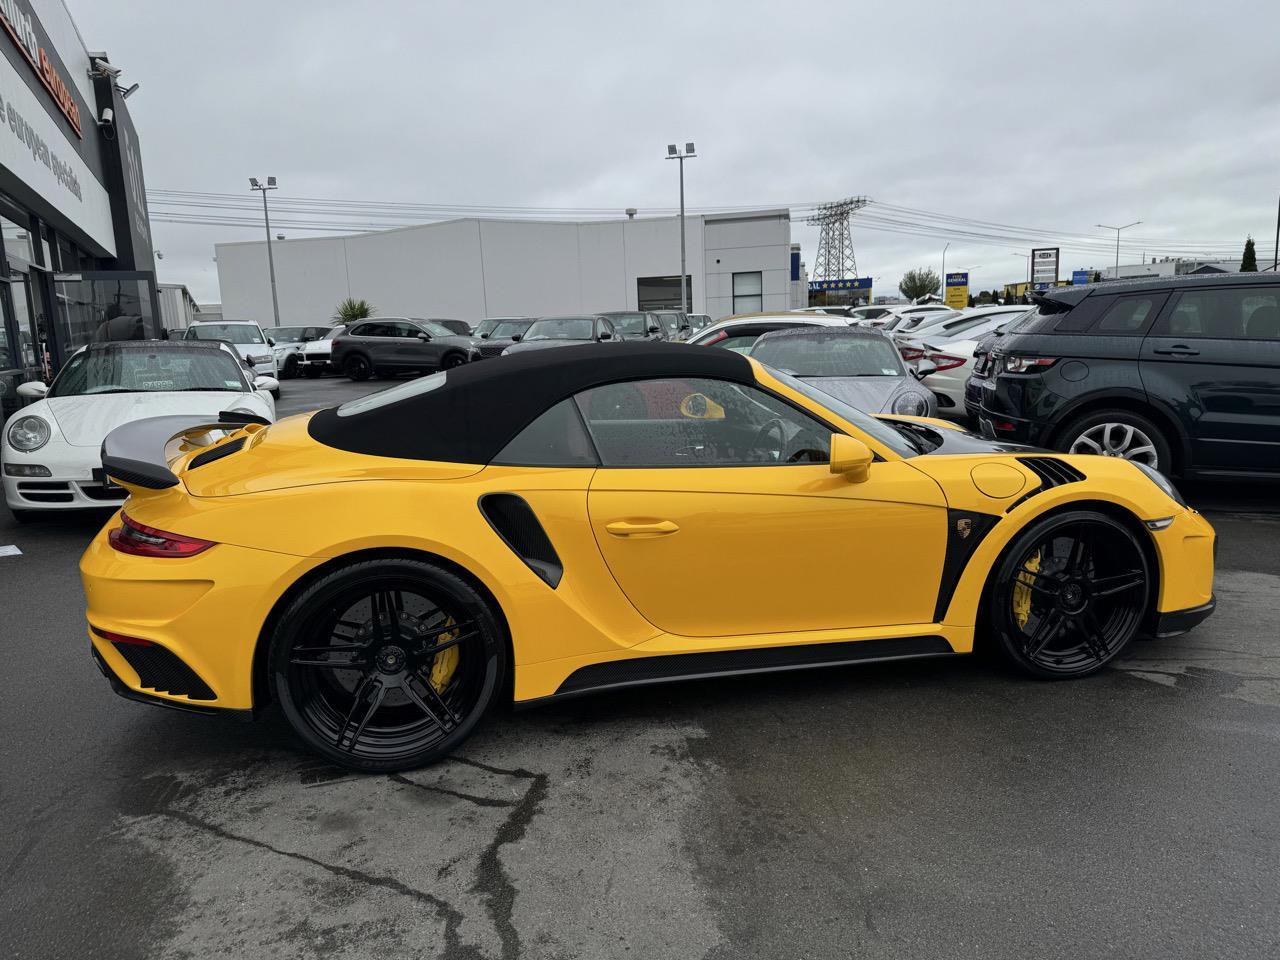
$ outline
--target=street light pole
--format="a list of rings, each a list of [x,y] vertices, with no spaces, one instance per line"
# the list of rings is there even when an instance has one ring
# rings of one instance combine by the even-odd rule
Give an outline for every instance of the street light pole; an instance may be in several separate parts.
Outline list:
[[[275,176],[269,176],[263,184],[255,177],[249,178],[252,190],[260,191],[262,195],[266,233],[270,281],[273,307],[274,325],[280,327],[280,320],[272,245],[272,241],[267,198],[267,191],[277,189],[277,181]]]
[[[696,157],[695,146],[693,142],[686,142],[683,151],[679,150],[675,144],[669,144],[667,148],[668,153],[666,159],[678,159],[679,165],[680,206],[679,222],[681,261],[680,270],[681,298],[681,312],[687,314],[689,310],[686,264],[685,206],[683,165],[685,159]]]
[[[1278,205],[1276,237],[1276,244],[1273,259],[1273,271],[1280,271],[1280,205]]]
[[[1140,224],[1143,221],[1137,221],[1123,226],[1115,226],[1095,224],[1099,228],[1115,230],[1116,234],[1115,279],[1120,279],[1119,274],[1120,240],[1120,235],[1121,231]]]

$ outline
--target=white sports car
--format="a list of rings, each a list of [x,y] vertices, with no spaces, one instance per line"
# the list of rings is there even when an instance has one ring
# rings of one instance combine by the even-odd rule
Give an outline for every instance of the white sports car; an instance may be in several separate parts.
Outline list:
[[[73,355],[50,386],[33,381],[18,386],[18,395],[38,401],[19,409],[6,423],[0,444],[5,500],[17,520],[29,519],[37,511],[111,507],[121,504],[128,492],[107,480],[101,469],[100,448],[107,433],[122,424],[159,415],[194,414],[236,422],[275,422],[275,407],[271,392],[279,386],[274,377],[257,377],[252,381],[235,351],[221,342],[179,341],[126,341],[91,344]]]

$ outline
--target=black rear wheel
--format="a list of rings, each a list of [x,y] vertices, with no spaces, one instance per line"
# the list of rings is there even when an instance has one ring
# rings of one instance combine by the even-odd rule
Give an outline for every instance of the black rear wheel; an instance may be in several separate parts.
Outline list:
[[[1137,634],[1146,615],[1153,587],[1148,559],[1134,533],[1113,518],[1091,511],[1073,511],[1035,522],[1015,540],[995,568],[988,606],[991,626],[1007,659],[1027,674],[1048,679],[1078,678],[1098,671],[1122,652]]]
[[[298,376],[299,361],[296,354],[290,354],[285,361],[281,373],[282,379],[291,379]]]
[[[440,369],[451,369],[463,365],[467,362],[467,358],[463,354],[457,353],[452,353],[445,356],[441,362]]]
[[[359,561],[331,572],[298,596],[283,614],[272,640],[270,668],[275,692],[292,727],[310,747],[335,762],[358,770],[383,772],[416,768],[448,754],[466,738],[503,687],[507,646],[486,601],[462,579],[432,564],[410,560]]]
[[[348,378],[354,381],[364,381],[370,378],[373,372],[372,365],[367,358],[359,354],[353,354],[344,361],[343,371]]]

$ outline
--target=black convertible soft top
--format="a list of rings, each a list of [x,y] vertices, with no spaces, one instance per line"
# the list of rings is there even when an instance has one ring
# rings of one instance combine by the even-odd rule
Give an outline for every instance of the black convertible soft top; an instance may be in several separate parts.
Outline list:
[[[553,405],[585,389],[611,383],[643,379],[685,377],[711,378],[750,384],[755,378],[747,358],[725,349],[659,342],[621,342],[575,346],[517,354],[476,362],[448,370],[443,386],[342,416],[335,407],[318,411],[307,427],[313,440],[338,449],[378,456],[487,465],[520,431]]]

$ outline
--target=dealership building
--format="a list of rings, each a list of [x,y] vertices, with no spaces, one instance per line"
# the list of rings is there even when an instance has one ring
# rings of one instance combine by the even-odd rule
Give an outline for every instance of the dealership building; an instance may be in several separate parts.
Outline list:
[[[630,218],[576,222],[469,218],[361,234],[273,241],[272,249],[281,324],[327,323],[341,300],[350,297],[370,301],[382,316],[451,317],[475,322],[486,317],[552,315],[614,310],[680,308],[680,234],[678,217]],[[686,262],[691,312],[720,317],[734,313],[786,309],[805,305],[807,296],[798,246],[792,247],[789,210],[761,209],[685,217]],[[274,322],[267,244],[263,241],[217,244],[216,256],[223,317],[254,320],[267,327]]]
[[[138,139],[126,106],[127,80],[104,53],[87,49],[62,0],[0,0],[0,189],[0,227],[5,255],[0,261],[0,404],[6,414],[14,407],[14,387],[24,379],[48,377],[77,348],[111,329],[116,337],[128,325],[136,335],[154,335],[158,329],[154,263]]]

